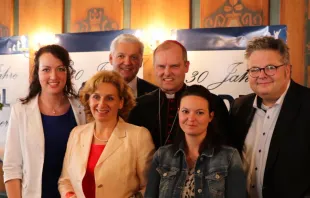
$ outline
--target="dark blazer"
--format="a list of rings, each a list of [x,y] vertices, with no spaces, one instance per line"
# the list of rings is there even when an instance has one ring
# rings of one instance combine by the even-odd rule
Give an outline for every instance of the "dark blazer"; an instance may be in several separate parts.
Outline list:
[[[164,145],[165,139],[166,139],[165,135],[165,131],[167,122],[166,123],[167,118],[166,117],[167,105],[165,105],[165,101],[162,100],[166,98],[163,92],[158,89],[141,97],[137,98],[137,105],[130,113],[128,121],[130,123],[147,128],[151,133],[156,149]],[[228,120],[229,114],[226,106],[222,99],[216,95],[213,94],[214,99],[216,107],[215,118],[214,118],[218,124],[219,129],[221,133],[226,135],[228,127]],[[161,93],[161,114],[161,118],[159,121],[159,93]],[[186,86],[184,86],[181,91],[177,92],[175,97],[178,100]],[[178,127],[173,127],[172,134],[175,134]],[[175,121],[175,126],[179,125],[177,117]]]
[[[158,87],[154,85],[149,82],[139,78],[137,78],[137,97],[139,97],[155,90],[159,88]]]
[[[275,127],[271,141],[265,169],[263,187],[263,198],[269,198],[281,197],[296,198],[310,196],[310,109],[310,89],[299,85],[291,80],[291,83],[283,102]],[[231,143],[234,146],[242,153],[244,142],[256,111],[253,107],[253,102],[255,98],[256,94],[250,94],[235,100],[230,113],[231,130],[229,135]]]
[[[137,79],[137,97],[139,97],[153,91],[158,88],[158,87],[142,79],[138,78]],[[79,89],[78,94],[79,94],[81,90],[84,86],[86,82],[83,82],[80,88]]]

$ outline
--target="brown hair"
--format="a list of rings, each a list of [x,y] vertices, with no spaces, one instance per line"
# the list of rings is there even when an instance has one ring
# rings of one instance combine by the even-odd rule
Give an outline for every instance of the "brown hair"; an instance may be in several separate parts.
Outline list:
[[[279,52],[280,56],[281,54],[282,59],[281,61],[286,64],[290,64],[290,62],[289,49],[287,45],[283,40],[279,39],[275,39],[274,37],[269,36],[265,36],[263,37],[259,37],[254,39],[250,41],[249,42],[246,48],[245,54],[245,58],[248,59],[254,51],[261,50],[273,50]]]
[[[42,54],[46,53],[50,53],[56,58],[60,60],[63,64],[67,71],[67,77],[66,84],[63,91],[66,96],[70,96],[77,97],[77,95],[75,89],[73,88],[73,84],[71,80],[73,75],[75,71],[72,66],[73,66],[73,62],[70,58],[69,54],[67,50],[61,46],[53,44],[54,45],[47,45],[43,47],[40,48],[35,54],[34,62],[34,66],[31,78],[31,82],[29,87],[29,91],[28,95],[24,98],[20,99],[20,101],[24,104],[28,103],[34,97],[41,92],[41,85],[39,81],[39,73],[38,75],[39,68],[39,60]]]
[[[119,112],[119,116],[121,116],[125,121],[128,117],[129,113],[135,105],[136,104],[134,96],[130,87],[126,84],[124,80],[117,72],[113,71],[101,71],[99,72],[98,72],[88,80],[87,81],[85,85],[80,92],[80,98],[81,102],[84,106],[84,110],[86,115],[89,122],[94,120],[94,118],[91,112],[89,104],[89,99],[91,94],[93,94],[101,83],[110,83],[114,85],[118,91],[118,94],[121,100],[122,98],[124,102],[123,107]]]

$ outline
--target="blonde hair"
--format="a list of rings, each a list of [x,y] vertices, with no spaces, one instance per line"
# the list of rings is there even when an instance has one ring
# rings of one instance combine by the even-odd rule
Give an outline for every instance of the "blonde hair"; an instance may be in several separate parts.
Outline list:
[[[101,83],[109,83],[113,84],[116,88],[118,92],[120,99],[123,99],[124,105],[123,103],[123,108],[119,110],[119,116],[123,118],[125,121],[128,117],[129,113],[133,108],[136,104],[134,96],[130,87],[126,84],[124,80],[117,72],[113,71],[102,71],[98,72],[87,81],[85,85],[82,89],[80,93],[80,98],[81,102],[84,106],[84,110],[87,117],[88,122],[90,122],[94,120],[94,118],[91,112],[89,104],[89,99],[91,94],[93,94]]]
[[[290,60],[289,49],[287,45],[283,40],[279,39],[275,39],[274,37],[269,36],[265,36],[263,37],[259,37],[254,39],[250,41],[249,42],[246,48],[245,55],[245,59],[249,59],[249,58],[254,51],[263,50],[273,50],[279,52],[280,55],[282,60],[281,61],[286,64],[290,64]]]

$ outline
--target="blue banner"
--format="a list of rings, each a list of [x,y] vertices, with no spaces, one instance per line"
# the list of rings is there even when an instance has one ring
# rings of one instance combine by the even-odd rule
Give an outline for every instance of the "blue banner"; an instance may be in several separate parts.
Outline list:
[[[0,37],[0,55],[11,54],[17,54],[28,53],[29,50],[28,45],[28,37],[26,36],[16,36],[12,37]]]
[[[109,51],[110,45],[113,39],[119,35],[122,34],[132,34],[136,31],[132,30],[120,30],[116,31],[108,31],[98,32],[80,33],[76,33],[58,34],[55,36],[59,39],[59,43],[70,52],[79,52],[100,51]]]
[[[242,27],[220,28],[209,28],[185,29],[175,30],[177,38],[177,40],[184,44],[184,45],[188,51],[224,50],[240,50],[245,49],[247,42],[255,37],[268,35],[280,38],[286,41],[287,35],[287,28],[283,25],[276,25],[274,26],[260,26]],[[77,33],[58,34],[55,36],[59,39],[59,43],[70,52],[80,52],[103,51],[108,51],[112,40],[119,35],[124,33],[133,34],[138,30],[128,30],[107,31],[99,32]]]
[[[260,26],[242,27],[220,28],[209,28],[191,29],[177,30],[177,40],[184,44],[184,45],[188,51],[195,51],[218,50],[241,50],[246,48],[247,42],[255,37],[266,36],[272,36],[283,39],[286,43],[287,34],[286,36],[287,30],[286,26],[282,25],[278,25],[274,26]]]

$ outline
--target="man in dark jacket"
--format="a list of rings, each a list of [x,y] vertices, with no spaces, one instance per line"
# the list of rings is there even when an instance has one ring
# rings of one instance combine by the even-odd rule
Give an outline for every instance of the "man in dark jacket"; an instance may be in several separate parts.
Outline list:
[[[143,62],[143,54],[144,46],[142,42],[138,38],[133,35],[129,34],[121,34],[114,39],[111,43],[110,48],[109,62],[113,66],[113,70],[117,71],[124,79],[131,88],[135,96],[135,97],[139,97],[156,89],[158,87],[142,79],[137,77],[137,74]],[[83,87],[85,82],[80,86]]]
[[[151,132],[155,146],[157,148],[164,145],[172,143],[179,125],[178,121],[177,110],[181,94],[186,88],[186,84],[184,83],[185,75],[188,72],[190,63],[187,59],[187,52],[184,46],[180,43],[176,41],[168,40],[159,45],[155,50],[153,54],[153,58],[156,78],[160,88],[150,93],[138,98],[136,107],[131,112],[129,116],[129,122],[133,124],[146,127]],[[226,127],[228,124],[228,111],[222,99],[215,95],[213,95],[215,101],[216,101],[215,119],[219,124],[221,133],[225,133],[227,131]]]
[[[286,44],[282,40],[271,37],[262,37],[249,42],[247,47],[245,56],[248,66],[249,84],[254,93],[242,97],[236,100],[231,109],[231,131],[229,141],[238,149],[241,154],[243,159],[243,163],[247,176],[247,186],[249,197],[268,198],[282,197],[286,198],[299,198],[310,197],[310,118],[309,114],[310,110],[310,89],[299,85],[291,79],[291,68],[289,56],[289,50]]]

